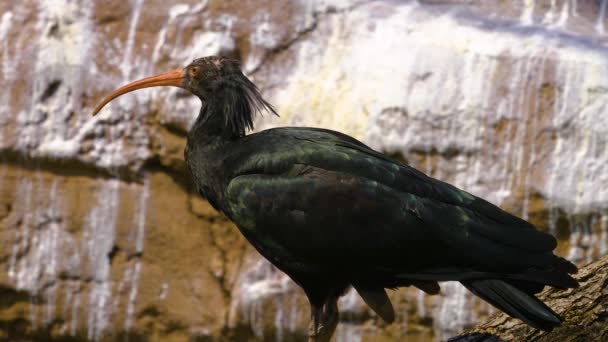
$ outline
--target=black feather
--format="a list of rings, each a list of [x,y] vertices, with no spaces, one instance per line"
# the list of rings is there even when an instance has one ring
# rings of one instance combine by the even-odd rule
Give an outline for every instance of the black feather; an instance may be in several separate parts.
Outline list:
[[[492,279],[481,279],[479,280],[463,281],[462,284],[475,294],[489,303],[513,317],[520,319],[534,328],[549,331],[560,325],[562,320],[560,316],[533,295],[530,295],[510,284],[500,280]]]
[[[266,111],[278,116],[274,107],[263,98],[256,85],[240,73],[236,73],[221,80],[219,85],[221,90],[218,93],[217,97],[223,97],[218,101],[214,99],[213,101],[221,103],[223,107],[220,112],[224,117],[225,126],[232,137],[243,137],[247,130],[252,130],[254,127],[254,121],[256,116]]]
[[[364,288],[357,285],[358,284],[353,284],[353,286],[367,305],[387,323],[393,323],[395,318],[395,314],[394,309],[386,292],[383,288],[369,289]]]

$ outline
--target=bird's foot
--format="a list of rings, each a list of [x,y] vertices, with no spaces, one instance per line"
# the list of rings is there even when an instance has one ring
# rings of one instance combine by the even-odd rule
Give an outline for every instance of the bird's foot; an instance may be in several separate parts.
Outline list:
[[[309,330],[309,342],[329,342],[331,339],[335,330],[335,325],[333,328],[330,326],[320,324],[316,329],[311,327]]]
[[[329,300],[321,307],[311,306],[311,313],[312,319],[309,328],[309,342],[328,342],[331,340],[339,321],[339,314],[337,306],[337,298],[333,298]]]

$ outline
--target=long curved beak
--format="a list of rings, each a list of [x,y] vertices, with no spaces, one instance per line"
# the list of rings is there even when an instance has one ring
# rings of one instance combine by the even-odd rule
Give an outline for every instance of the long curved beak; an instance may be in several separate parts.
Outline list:
[[[97,105],[92,113],[95,115],[108,103],[114,99],[124,94],[139,89],[160,86],[173,86],[183,88],[184,73],[183,69],[178,69],[145,78],[128,84],[119,88],[104,98],[102,102]]]

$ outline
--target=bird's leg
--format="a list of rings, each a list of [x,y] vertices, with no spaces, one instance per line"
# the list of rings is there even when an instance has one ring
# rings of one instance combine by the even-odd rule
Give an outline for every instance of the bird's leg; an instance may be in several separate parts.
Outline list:
[[[326,335],[326,341],[330,341],[336,329],[339,322],[339,312],[337,302],[339,297],[330,297],[328,301],[325,304],[325,310],[322,324],[323,324],[322,328],[323,330],[322,332],[325,337]]]
[[[317,337],[320,330],[320,324],[321,318],[323,314],[323,308],[311,303],[311,320],[309,326],[309,337],[308,342],[316,342],[318,341]]]
[[[329,297],[322,307],[311,305],[311,322],[309,328],[309,342],[328,342],[331,340],[339,321],[339,313],[337,303],[338,297]]]

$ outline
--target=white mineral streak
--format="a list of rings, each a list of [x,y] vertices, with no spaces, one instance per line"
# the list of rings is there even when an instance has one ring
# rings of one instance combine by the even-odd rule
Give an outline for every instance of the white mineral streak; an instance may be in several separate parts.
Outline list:
[[[88,1],[48,0],[39,0],[38,16],[36,28],[39,35],[35,60],[31,93],[31,105],[18,115],[17,119],[21,129],[16,146],[26,150],[32,150],[39,154],[60,158],[73,157],[79,151],[79,142],[72,139],[74,128],[67,123],[72,116],[80,114],[80,99],[83,93],[83,67],[88,61],[88,55],[93,43],[90,19],[93,11],[93,2]]]
[[[122,74],[124,82],[130,81],[130,78],[133,67],[133,52],[135,41],[135,36],[141,13],[142,5],[144,1],[142,0],[135,0],[130,2],[133,8],[128,30],[128,34],[126,43],[124,49],[124,53],[122,62],[120,63],[120,67]]]
[[[81,300],[80,293],[80,284],[75,281],[67,282],[64,307],[64,318],[65,316],[67,321],[71,316],[71,319],[62,330],[69,333],[71,335],[76,335],[77,330],[78,328],[80,311],[80,304]]]
[[[182,29],[193,22],[199,19],[198,17],[204,10],[207,6],[208,1],[205,0],[192,7],[186,4],[177,4],[172,6],[169,10],[168,20],[160,29],[152,55],[152,61],[146,74],[152,74],[154,66],[160,59],[164,55],[168,55],[169,59],[181,66],[189,62],[194,59],[205,55],[196,55],[199,53],[208,53],[208,44],[216,45],[215,49],[218,51],[227,45],[233,47],[234,43],[226,32],[219,36],[214,36],[215,39],[209,39],[209,36],[202,37],[198,34],[194,37],[204,43],[183,42],[188,46],[180,46],[174,41],[167,41],[167,31],[173,27],[176,31],[175,35],[178,42]],[[201,32],[204,36],[207,32]],[[235,20],[228,20],[231,22]]]
[[[94,140],[93,149],[89,154],[98,166],[110,168],[127,165],[134,162],[137,164],[143,162],[149,154],[148,145],[148,137],[136,115],[143,113],[149,102],[149,95],[145,92],[134,92],[126,96],[122,96],[111,103],[105,111],[99,114],[94,120],[90,120],[91,124],[84,124],[82,132],[99,132]],[[132,10],[130,14],[126,42],[118,42],[118,54],[107,56],[120,70],[121,79],[114,81],[123,84],[142,77],[149,62],[149,55],[136,55],[135,50],[135,41],[144,0],[130,0]],[[128,134],[132,136],[133,145],[126,149],[124,136]],[[105,120],[118,123],[109,125],[104,135],[103,128],[107,124]]]
[[[183,4],[177,4],[170,8],[169,12],[169,16],[168,20],[166,24],[162,26],[159,32],[157,40],[153,50],[152,57],[152,63],[150,63],[149,68],[146,73],[151,75],[153,71],[154,64],[158,62],[161,54],[161,50],[166,43],[166,38],[167,30],[175,23],[176,19],[183,19],[183,16],[189,13],[190,8],[189,5]]]
[[[585,51],[568,51],[569,55],[558,62],[558,75],[562,76],[559,82],[563,91],[556,95],[556,105],[552,127],[556,130],[557,138],[552,158],[552,166],[548,181],[543,189],[556,207],[563,208],[570,214],[585,213],[603,208],[608,198],[608,189],[605,185],[608,181],[608,151],[605,147],[608,143],[608,107],[606,92],[607,86],[605,77],[608,66],[604,57],[587,52],[587,56],[598,59],[591,63],[581,63],[580,59],[584,56]]]
[[[10,84],[14,82],[13,62],[11,63],[9,43],[8,35],[11,29],[13,16],[12,11],[6,11],[0,18],[0,48],[2,52],[0,55],[1,62],[0,67],[0,81],[6,84]],[[8,114],[10,110],[10,97],[11,91],[10,87],[4,89],[0,94],[0,127],[4,126],[9,115]],[[3,146],[3,141],[2,130],[0,130],[0,146]]]
[[[551,0],[551,5],[544,18],[543,23],[543,24],[547,25],[551,25],[554,24],[557,10],[557,0]]]
[[[417,312],[419,317],[424,318],[427,316],[427,312],[426,307],[424,300],[426,296],[427,295],[421,290],[417,292],[416,303]]]
[[[73,274],[75,270],[70,260],[79,256],[73,254],[71,246],[75,241],[65,230],[63,217],[65,209],[58,189],[58,180],[54,181],[50,187],[45,186],[39,179],[35,183],[28,179],[24,179],[17,186],[17,209],[22,217],[20,228],[16,233],[9,261],[8,277],[15,283],[15,289],[27,291],[31,296],[33,301],[30,313],[32,324],[36,325],[39,320],[39,313],[36,309],[37,304],[41,304],[42,324],[46,325],[51,323],[56,317],[56,305],[60,293],[58,277],[58,273]],[[38,198],[34,200],[33,195],[42,193],[49,194],[47,198]],[[36,303],[39,297],[44,297],[44,303]]]
[[[270,19],[270,15],[264,11],[259,11],[254,15],[252,20],[254,29],[249,38],[249,43],[251,44],[252,50],[243,64],[243,70],[246,72],[256,69],[261,63],[266,51],[277,47],[281,43],[280,39],[281,29]]]
[[[335,335],[335,342],[358,342],[362,341],[362,328],[360,324],[353,323],[349,322],[340,322],[336,330]]]
[[[543,23],[549,27],[560,28],[565,28],[571,16],[578,16],[578,0],[567,0],[561,1],[561,9],[557,0],[551,0],[550,8],[546,14],[544,18]],[[537,0],[532,0],[533,3]]]
[[[532,187],[532,176],[533,168],[531,167],[537,163],[537,149],[536,138],[529,142],[529,153],[530,153],[527,165],[522,165],[522,159],[520,159],[516,169],[524,168],[525,172],[523,178],[523,182],[524,200],[522,206],[522,210],[521,217],[527,220],[529,217],[529,213],[530,195]],[[540,92],[536,90],[541,88],[545,80],[544,73],[542,72],[533,77],[533,81],[528,83],[528,87],[526,90],[528,94],[534,94],[534,98],[530,99],[534,103],[531,112],[526,111],[527,115],[529,117],[529,130],[533,132],[537,132],[539,128],[539,119],[537,114],[540,110],[540,103],[541,101]],[[539,70],[544,70],[546,66],[547,54],[543,52],[541,56],[534,56],[539,58],[535,58],[536,64],[533,66]],[[520,158],[524,150],[524,143],[522,140]],[[528,69],[530,75],[534,69]],[[522,128],[520,131],[524,131]]]
[[[600,11],[599,9],[598,17],[595,28],[596,28],[596,31],[600,34],[604,34],[605,32],[605,19],[607,6],[608,4],[608,0],[601,0]]]
[[[275,340],[279,342],[293,339],[288,334],[294,334],[300,327],[301,321],[302,323],[301,316],[305,316],[307,317],[305,313],[301,312],[298,302],[298,296],[296,296],[294,290],[284,294],[279,294],[279,296],[273,300],[276,305],[276,311],[274,320]],[[286,278],[285,281],[289,281]],[[290,284],[289,286],[294,286]]]
[[[60,248],[63,228],[62,223],[61,203],[61,199],[57,197],[57,179],[55,179],[49,192],[49,205],[47,215],[49,222],[45,222],[46,229],[38,229],[38,238],[35,258],[39,264],[44,266],[40,267],[45,276],[50,280],[45,292],[46,303],[43,309],[43,322],[45,325],[50,324],[55,317],[55,307],[57,300],[58,285],[56,279],[63,260],[60,259],[62,248]],[[44,282],[37,281],[37,286],[44,285]]]
[[[267,314],[269,303],[275,302],[276,305],[271,305],[275,315],[273,321],[276,329],[279,322],[281,327],[278,333],[285,334],[284,329],[288,328],[291,332],[295,331],[295,324],[292,319],[297,320],[298,315],[291,312],[289,316],[285,316],[286,307],[291,304],[297,304],[288,298],[294,296],[294,284],[287,276],[275,268],[265,260],[260,259],[248,261],[249,267],[240,275],[234,290],[230,310],[229,325],[233,326],[241,321],[248,322],[256,337],[264,339],[264,330],[267,318],[271,316]],[[290,321],[286,322],[288,317]]]
[[[566,25],[570,15],[570,11],[571,1],[569,0],[565,0],[567,1],[564,1],[560,15],[560,16],[557,22],[557,26],[562,27]]]
[[[133,318],[138,292],[140,275],[142,268],[141,254],[143,253],[147,207],[147,202],[149,195],[149,179],[145,177],[143,187],[135,184],[131,184],[131,191],[136,195],[140,197],[134,214],[133,225],[130,230],[129,243],[131,245],[127,256],[128,261],[123,273],[122,279],[118,283],[117,288],[113,297],[113,310],[118,311],[123,310],[122,301],[127,302],[124,308],[125,316],[124,328],[126,332],[130,332],[133,326]]]
[[[149,195],[149,180],[147,177],[144,181],[143,189],[137,189],[140,194],[137,212],[136,212],[134,245],[136,254],[134,262],[125,272],[129,272],[129,276],[124,278],[130,280],[130,288],[127,301],[125,328],[127,332],[131,330],[133,323],[133,317],[138,291],[139,281],[142,265],[139,255],[143,253],[145,233],[145,228],[147,213],[147,203]]]
[[[529,25],[534,23],[534,17],[533,17],[535,5],[536,0],[523,0],[523,9],[522,13],[520,17],[521,23],[524,25]]]
[[[351,288],[344,296],[340,298],[338,303],[340,308],[341,313],[345,314],[347,316],[352,316],[360,312],[361,308],[365,305],[355,290]]]
[[[600,225],[599,249],[599,255],[606,255],[608,252],[608,214],[604,214],[601,218]]]
[[[13,14],[10,10],[4,13],[0,18],[0,38],[2,42],[3,46],[3,54],[2,59],[3,63],[2,68],[2,72],[3,80],[7,80],[7,75],[10,71],[6,64],[9,60],[8,54],[10,50],[8,44],[8,34],[10,31],[12,23]]]
[[[414,59],[414,52],[409,49],[393,49],[402,44],[402,37],[394,33],[406,31],[407,23],[401,22],[414,7],[410,6],[400,6],[397,13],[382,20],[381,25],[374,25],[374,31],[370,32],[367,25],[361,24],[372,15],[363,10],[350,12],[347,16],[330,16],[326,19],[330,28],[326,42],[321,43],[313,40],[304,40],[298,50],[297,66],[287,81],[286,86],[273,95],[276,104],[282,115],[280,119],[268,116],[268,121],[262,125],[306,125],[338,129],[362,138],[366,129],[368,113],[379,109],[385,100],[397,101],[394,106],[402,104],[404,82],[396,77],[398,73],[395,66],[402,68]],[[380,51],[395,50],[388,54],[382,55],[382,62],[374,63]],[[392,87],[377,87],[382,82],[393,85]]]
[[[282,305],[278,305],[276,309],[275,317],[274,322],[274,326],[276,333],[276,341],[278,342],[283,341],[285,340],[284,333],[285,321],[284,323],[285,316],[284,311],[287,309]]]
[[[21,228],[15,232],[15,237],[10,256],[8,274],[9,278],[16,282],[17,286],[23,286],[22,273],[17,270],[18,262],[22,261],[16,257],[23,251],[27,250],[27,244],[29,240],[29,226],[31,209],[32,185],[31,180],[23,179],[17,186],[17,193],[19,197],[16,198],[16,203],[19,203],[22,207],[23,218],[22,221]]]
[[[169,292],[169,285],[167,282],[163,282],[163,283],[161,286],[159,293],[159,299],[162,300],[166,299],[167,296]]]
[[[4,139],[4,126],[11,121],[14,115],[11,111],[11,107],[16,101],[12,100],[13,88],[16,81],[19,77],[17,69],[23,54],[27,55],[31,48],[27,45],[25,34],[15,38],[13,32],[19,29],[19,22],[28,14],[24,14],[24,9],[25,5],[22,3],[13,7],[13,11],[8,11],[2,14],[0,18],[0,81],[3,85],[2,93],[0,91],[0,146],[4,147],[8,144]]]
[[[475,319],[471,305],[472,294],[465,288],[458,283],[454,282],[448,282],[441,284],[442,293],[444,297],[441,303],[438,313],[434,321],[434,327],[439,334],[439,340],[443,341],[458,334],[464,326],[475,323]]]
[[[92,340],[100,340],[110,323],[112,312],[112,283],[109,256],[114,247],[116,235],[115,231],[120,200],[119,193],[119,181],[113,178],[99,190],[97,203],[90,212],[86,225],[83,239],[89,275],[92,279],[88,296],[87,323],[87,337]]]
[[[37,0],[35,42],[31,44],[33,53],[33,69],[27,76],[31,80],[28,84],[28,103],[15,115],[8,115],[10,110],[10,91],[5,91],[0,97],[0,125],[10,120],[16,120],[19,132],[13,147],[20,151],[36,156],[71,159],[76,158],[103,168],[141,164],[148,157],[147,143],[148,139],[141,126],[123,112],[135,106],[133,100],[124,100],[115,115],[101,115],[95,118],[90,118],[91,108],[82,108],[81,103],[88,78],[100,76],[91,54],[96,41],[92,21],[95,2],[82,0]],[[16,81],[14,70],[20,59],[19,53],[23,50],[22,42],[27,38],[25,34],[15,34],[15,27],[11,24],[17,15],[7,11],[0,19],[0,38],[9,34],[16,40],[13,50],[9,39],[0,39],[2,79],[9,89]],[[125,52],[115,63],[121,72],[122,80],[128,79],[138,64],[134,49],[136,29],[143,0],[135,1],[127,39],[123,47]],[[133,145],[126,149],[122,137],[130,134]],[[81,149],[88,139],[93,139],[86,153],[82,153]],[[145,71],[139,68],[138,72]]]
[[[164,52],[172,60],[173,60],[181,66],[186,64],[197,58],[222,51],[229,51],[234,48],[234,41],[230,34],[237,19],[234,15],[224,14],[218,17],[215,22],[223,29],[219,30],[210,30],[204,29],[198,32],[194,36],[193,41],[181,42],[181,44],[174,42],[167,42],[169,48],[165,47]],[[164,28],[167,29],[176,26],[176,36],[179,38],[181,31],[186,24],[201,21],[201,13],[203,13],[207,5],[208,1],[204,1],[191,8],[187,5],[183,4],[175,5],[170,9],[168,21]],[[159,34],[158,42],[165,40],[166,31]],[[210,23],[204,20],[200,23],[206,25]]]
[[[342,318],[340,324],[337,329],[335,335],[336,342],[340,342],[361,341],[362,339],[361,332],[362,334],[361,327],[352,319],[368,310],[358,294],[354,289],[350,289],[345,296],[341,297],[338,303],[341,316]]]
[[[122,85],[139,78],[144,70],[141,66],[145,64],[146,56],[138,56],[134,54],[137,29],[140,20],[142,8],[144,0],[129,0],[131,11],[129,18],[129,22],[126,41],[122,42],[118,42],[119,49],[117,54],[109,57],[112,61],[112,65],[116,65],[120,71],[120,79],[115,81]],[[133,117],[133,112],[138,112],[137,106],[145,102],[140,100],[144,98],[145,92],[134,92],[126,96],[122,96],[114,100],[108,107],[108,117],[118,120],[127,120],[119,125],[119,129],[128,125],[128,120]],[[114,127],[112,127],[111,138],[100,143],[97,147],[101,149],[106,148],[107,143],[111,145],[110,149],[102,152],[102,157],[107,161],[102,164],[111,163],[118,158],[123,158],[124,145],[122,139],[118,139],[122,133]]]

